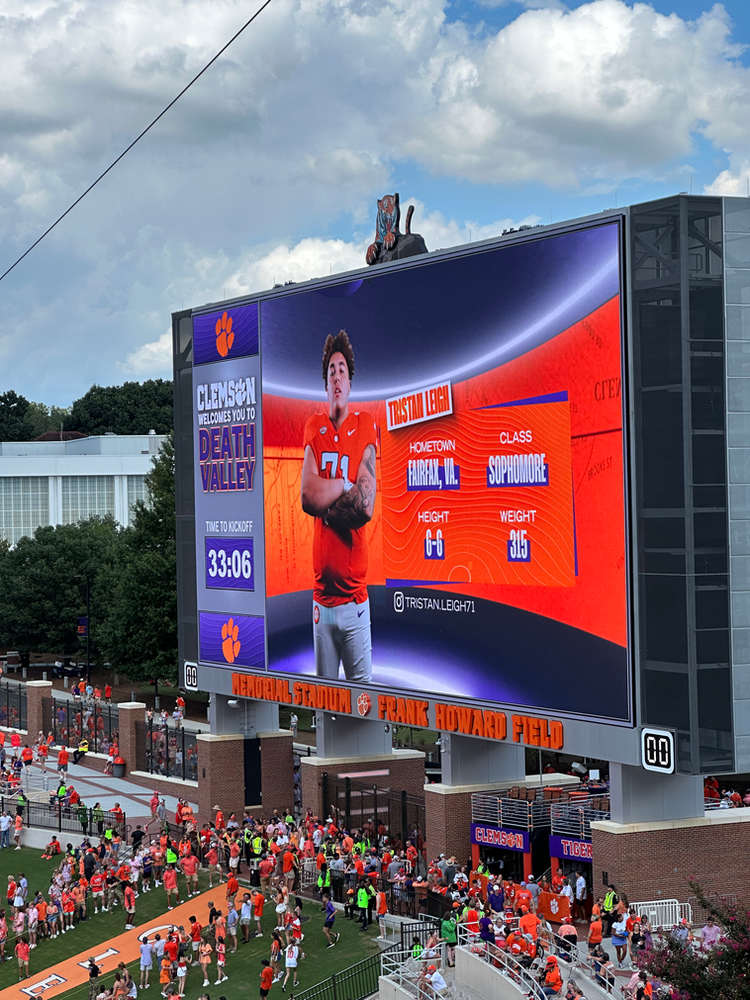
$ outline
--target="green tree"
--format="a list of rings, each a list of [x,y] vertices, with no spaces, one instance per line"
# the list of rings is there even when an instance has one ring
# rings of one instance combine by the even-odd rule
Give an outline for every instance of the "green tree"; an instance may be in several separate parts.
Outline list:
[[[29,432],[29,439],[32,440],[49,431],[59,432],[64,426],[66,420],[70,413],[70,409],[54,406],[48,406],[42,403],[30,402],[27,414],[27,421]]]
[[[141,383],[127,382],[120,386],[103,387],[95,384],[80,398],[74,401],[65,420],[65,430],[78,431],[88,435],[100,435],[110,432],[118,434],[147,434],[152,428],[158,434],[167,434],[173,429],[173,393],[171,381],[156,379]]]
[[[690,885],[699,902],[717,921],[721,927],[722,937],[717,945],[704,952],[699,952],[688,949],[674,937],[670,935],[645,952],[639,962],[640,966],[656,978],[672,987],[675,1000],[748,1000],[750,996],[750,914],[732,906],[725,906],[707,898],[700,885],[691,881]]]
[[[55,406],[48,407],[46,404],[30,401],[13,390],[0,395],[0,441],[25,441],[32,440],[51,429],[59,431],[69,415],[69,410]]]
[[[91,579],[91,622],[102,621],[111,600],[111,576],[105,571],[117,563],[120,540],[117,526],[112,518],[93,518],[74,525],[45,526],[37,529],[33,538],[23,536],[14,548],[0,545],[0,644],[24,652],[59,652],[80,655],[83,651],[77,636],[77,617],[86,613],[86,573]],[[96,658],[98,649],[95,627],[91,632],[92,658]]]
[[[28,412],[31,405],[28,399],[10,390],[0,395],[0,441],[20,441],[29,440],[32,425],[29,419]]]
[[[136,503],[132,526],[121,534],[122,546],[119,563],[107,570],[112,582],[113,601],[106,620],[100,628],[100,640],[108,661],[134,680],[165,680],[176,682],[178,678],[174,453],[171,434],[152,461],[152,468],[145,480],[149,501]]]

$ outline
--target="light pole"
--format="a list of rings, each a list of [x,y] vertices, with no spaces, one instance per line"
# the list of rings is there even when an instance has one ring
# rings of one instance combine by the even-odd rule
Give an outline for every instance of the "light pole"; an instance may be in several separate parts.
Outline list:
[[[85,578],[86,582],[86,630],[85,634],[86,638],[86,669],[87,685],[90,685],[90,592],[90,574],[79,574],[75,577],[80,579]],[[78,632],[80,637],[81,622],[80,618]]]
[[[86,641],[86,660],[87,682],[87,686],[90,686],[90,629],[91,625],[90,612],[90,576],[86,573],[86,614],[87,618]]]

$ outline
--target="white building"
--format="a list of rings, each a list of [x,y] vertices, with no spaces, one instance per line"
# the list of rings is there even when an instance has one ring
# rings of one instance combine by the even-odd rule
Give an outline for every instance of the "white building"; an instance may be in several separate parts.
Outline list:
[[[121,435],[109,434],[63,441],[0,442],[0,537],[14,545],[23,535],[31,535],[40,526],[75,523],[93,516],[111,515],[124,527],[130,523],[133,503],[146,498],[144,479],[165,437],[151,432],[147,435]]]

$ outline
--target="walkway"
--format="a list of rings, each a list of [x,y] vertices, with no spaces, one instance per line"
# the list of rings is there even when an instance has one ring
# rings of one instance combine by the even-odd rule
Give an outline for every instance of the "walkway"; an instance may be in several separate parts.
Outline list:
[[[104,811],[111,810],[117,801],[125,814],[127,823],[133,828],[140,823],[143,827],[150,818],[149,804],[154,789],[126,778],[116,778],[80,764],[74,765],[71,760],[68,771],[67,785],[74,787],[86,805],[91,807],[98,801]],[[35,763],[33,767],[29,796],[32,800],[47,801],[49,792],[55,788],[58,778],[56,770],[47,768],[48,788],[44,789],[43,776]],[[176,786],[174,795],[160,795],[165,801],[168,819],[173,817],[177,804],[179,791]],[[194,787],[186,784],[185,793],[195,791]],[[192,807],[197,814],[197,802],[190,801]]]

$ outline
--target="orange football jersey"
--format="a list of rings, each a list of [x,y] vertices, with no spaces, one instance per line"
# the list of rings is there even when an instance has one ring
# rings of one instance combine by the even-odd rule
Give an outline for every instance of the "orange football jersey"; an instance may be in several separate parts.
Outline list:
[[[313,546],[313,562],[315,575],[314,599],[324,606],[331,607],[351,602],[362,603],[367,600],[366,578],[368,562],[366,525],[356,529],[327,525],[318,516],[315,520]],[[325,479],[346,478],[356,483],[357,473],[365,450],[370,443],[377,448],[377,428],[372,415],[363,411],[355,412],[351,411],[338,431],[326,414],[319,414],[307,419],[304,435],[304,447],[311,446],[320,476]]]

